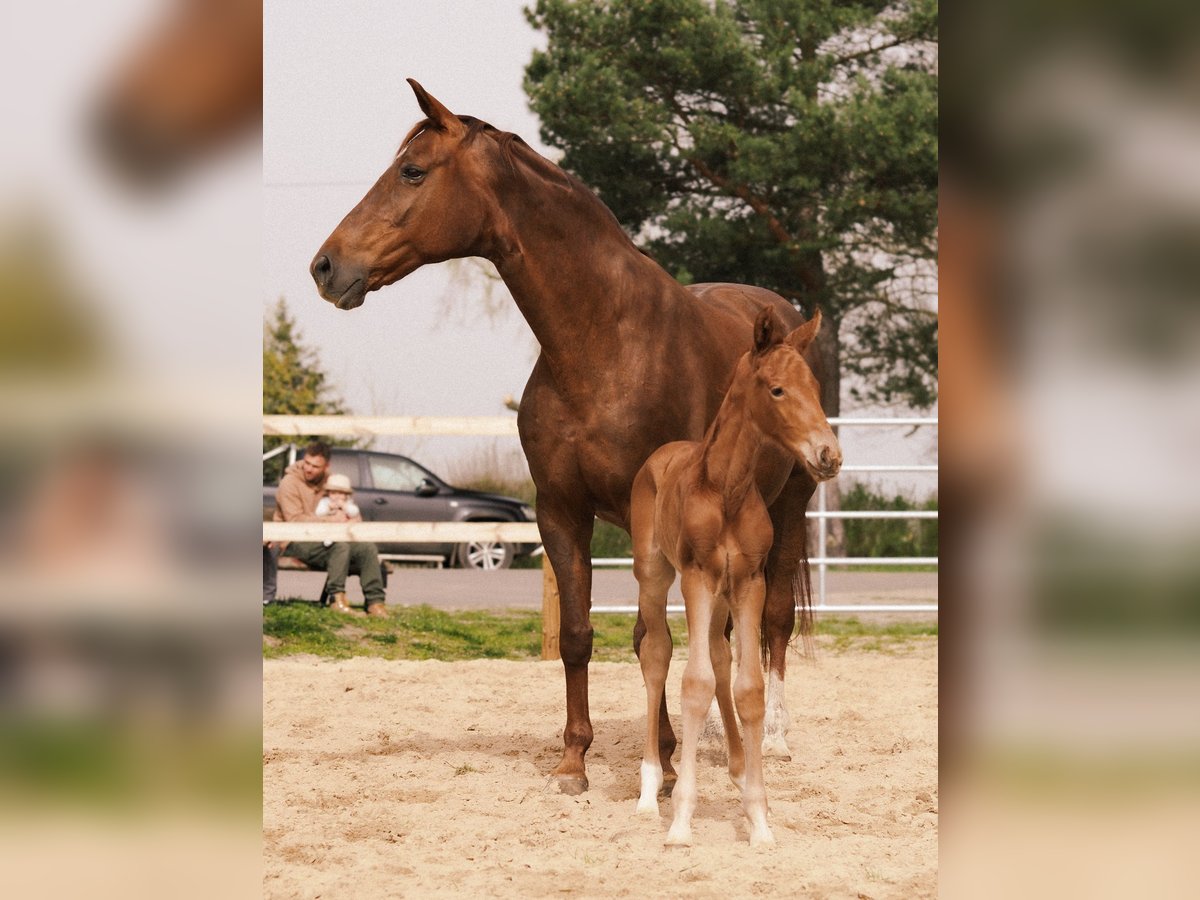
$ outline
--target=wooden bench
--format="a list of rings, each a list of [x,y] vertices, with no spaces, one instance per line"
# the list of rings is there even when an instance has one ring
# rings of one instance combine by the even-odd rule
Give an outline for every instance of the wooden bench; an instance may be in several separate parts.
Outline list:
[[[443,568],[445,560],[442,556],[433,554],[379,554],[380,561],[385,564],[389,562],[406,563],[422,563],[431,564],[436,568]],[[312,570],[298,558],[286,556],[279,556],[277,562],[279,569],[303,570]]]
[[[421,563],[428,563],[439,569],[444,568],[445,560],[443,556],[435,554],[384,554],[380,553],[379,557],[382,562]]]

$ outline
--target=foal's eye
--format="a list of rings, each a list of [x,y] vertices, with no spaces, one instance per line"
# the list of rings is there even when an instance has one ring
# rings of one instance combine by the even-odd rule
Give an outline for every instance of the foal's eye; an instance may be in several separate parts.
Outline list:
[[[784,393],[784,388],[777,386],[771,388],[770,391],[771,395],[775,397],[781,397]]]
[[[411,164],[405,164],[400,171],[403,178],[411,182],[416,182],[422,179],[426,173],[423,169]]]

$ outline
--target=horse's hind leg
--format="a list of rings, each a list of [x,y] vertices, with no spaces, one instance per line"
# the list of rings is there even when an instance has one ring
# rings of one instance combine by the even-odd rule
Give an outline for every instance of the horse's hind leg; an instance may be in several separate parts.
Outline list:
[[[677,739],[669,718],[664,690],[661,694],[657,714],[657,731],[659,767],[661,771],[662,779],[659,790],[663,796],[670,796],[677,779],[677,774],[672,763],[672,756],[677,746]],[[642,650],[642,644],[648,629],[640,609],[634,631],[634,650],[640,661]],[[666,630],[666,640],[671,647],[671,636],[669,624],[664,623]]]
[[[640,791],[637,813],[658,816],[658,793],[664,786],[664,763],[660,755],[660,712],[665,705],[665,685],[672,653],[672,644],[666,618],[667,593],[675,575],[674,569],[660,553],[652,550],[646,553],[639,552],[635,564],[635,574],[639,582],[639,620],[644,628],[637,649],[647,695],[647,731],[641,768]],[[669,750],[665,766],[670,767]],[[672,768],[672,787],[675,773]],[[671,742],[673,750],[674,737],[672,733]]]
[[[768,658],[767,695],[762,749],[765,756],[790,760],[792,755],[787,740],[790,723],[784,692],[787,650],[795,627],[798,601],[804,605],[802,626],[810,627],[811,618],[806,607],[809,601],[806,570],[807,548],[805,510],[815,488],[814,482],[799,469],[789,479],[780,495],[769,509],[775,532],[775,539],[767,564],[767,589],[762,621],[763,635]]]
[[[650,470],[644,470],[636,477],[631,493],[630,530],[635,558],[634,573],[639,583],[639,612],[633,635],[635,653],[642,662],[644,679],[646,675],[646,661],[643,656],[643,645],[651,625],[662,630],[655,639],[651,651],[661,655],[656,659],[666,659],[662,664],[663,689],[658,690],[658,711],[648,710],[648,716],[657,715],[658,790],[669,797],[678,778],[670,759],[676,747],[676,738],[668,716],[665,694],[665,680],[672,650],[670,630],[666,618],[667,594],[677,572],[658,548],[654,517],[656,487]],[[646,782],[643,771],[643,795]]]

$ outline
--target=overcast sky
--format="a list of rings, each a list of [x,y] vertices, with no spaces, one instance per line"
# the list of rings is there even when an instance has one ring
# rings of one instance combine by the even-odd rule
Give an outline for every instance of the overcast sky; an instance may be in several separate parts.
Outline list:
[[[412,77],[455,112],[474,115],[518,134],[545,154],[521,86],[523,70],[539,37],[524,20],[521,3],[504,0],[465,0],[434,5],[417,2],[308,4],[270,0],[265,4],[264,163],[264,310],[284,296],[309,345],[318,348],[324,368],[353,411],[364,414],[503,415],[505,395],[520,396],[537,351],[531,333],[511,303],[500,303],[500,319],[488,315],[484,304],[458,294],[447,313],[448,265],[428,266],[396,284],[369,295],[363,307],[343,312],[319,298],[307,270],[315,251],[390,162],[402,137],[421,114],[405,78]],[[380,441],[422,454],[434,468],[465,443],[424,440]],[[499,445],[516,452],[515,439]]]
[[[474,291],[455,290],[452,312],[446,310],[451,264],[429,266],[369,296],[360,308],[342,312],[319,298],[307,270],[317,248],[390,162],[405,132],[421,115],[405,77],[413,77],[454,112],[473,115],[519,135],[545,155],[556,158],[538,139],[538,126],[522,88],[523,70],[544,38],[527,24],[517,0],[457,0],[434,5],[423,2],[343,2],[335,5],[268,0],[265,4],[263,311],[283,295],[309,346],[317,347],[323,367],[353,412],[364,414],[429,415],[502,415],[505,395],[520,396],[537,352],[532,334],[511,302],[497,304],[503,312],[498,319],[487,314],[478,279]],[[925,437],[898,443],[896,435],[843,434],[846,452],[865,462],[932,462],[933,443]],[[459,458],[479,445],[462,439],[382,439],[376,446],[410,453],[453,479]],[[516,439],[493,442],[503,455],[520,456]]]

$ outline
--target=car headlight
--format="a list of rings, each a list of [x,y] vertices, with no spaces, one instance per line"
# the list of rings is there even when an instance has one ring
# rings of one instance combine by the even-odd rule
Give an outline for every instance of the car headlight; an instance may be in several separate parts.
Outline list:
[[[521,513],[527,521],[537,521],[536,510],[531,506],[522,504],[520,508]]]

